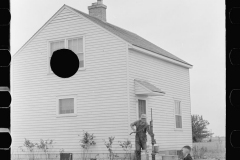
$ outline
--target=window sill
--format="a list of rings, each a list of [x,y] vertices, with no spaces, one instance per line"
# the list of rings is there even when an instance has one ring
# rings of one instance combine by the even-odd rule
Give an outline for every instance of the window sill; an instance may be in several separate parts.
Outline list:
[[[175,128],[174,131],[183,131],[183,129],[181,128]]]
[[[56,118],[67,117],[76,117],[78,115],[76,114],[63,114],[61,115],[56,115]]]
[[[80,71],[83,71],[87,69],[85,68],[82,68],[78,69],[78,71],[76,73]],[[47,75],[51,75],[55,73],[52,72],[48,72]]]
[[[87,69],[86,68],[79,68],[78,71],[82,71]]]

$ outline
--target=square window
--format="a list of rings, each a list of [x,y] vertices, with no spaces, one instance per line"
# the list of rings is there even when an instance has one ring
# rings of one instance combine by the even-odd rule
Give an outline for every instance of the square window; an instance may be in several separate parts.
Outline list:
[[[63,114],[74,113],[74,98],[68,98],[64,99],[59,99],[59,114]]]
[[[56,106],[56,116],[58,117],[73,116],[77,116],[77,108],[76,103],[77,105],[76,101],[77,99],[76,95],[70,95],[68,96],[57,96],[56,101],[57,105]]]
[[[77,38],[65,38],[61,40],[50,41],[48,42],[49,46],[48,61],[48,72],[52,73],[51,67],[50,64],[50,60],[52,55],[54,51],[65,48],[67,48],[71,50],[78,56],[79,62],[79,69],[82,70],[84,69],[85,65],[84,41],[84,37],[82,36],[81,36]]]

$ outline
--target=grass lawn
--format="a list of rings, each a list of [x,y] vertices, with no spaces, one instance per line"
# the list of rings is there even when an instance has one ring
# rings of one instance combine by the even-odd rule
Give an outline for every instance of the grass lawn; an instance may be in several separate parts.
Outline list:
[[[202,157],[201,159],[199,158],[196,160],[206,159],[204,160],[209,159],[216,159],[216,158],[221,160],[225,160],[226,149],[225,146],[225,141],[220,142],[218,141],[214,141],[212,142],[205,142],[197,143],[193,143],[193,147],[196,147],[196,152],[193,151],[192,155],[197,154],[198,156],[201,152],[202,153]],[[201,151],[201,148],[205,148],[206,149],[205,151]]]

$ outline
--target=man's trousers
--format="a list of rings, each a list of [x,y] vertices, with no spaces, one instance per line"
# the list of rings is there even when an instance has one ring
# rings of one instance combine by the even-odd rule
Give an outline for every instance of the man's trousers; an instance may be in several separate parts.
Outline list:
[[[147,148],[146,141],[147,143],[147,138],[146,134],[137,134],[135,138],[135,152],[136,160],[141,160],[141,149],[144,150],[148,149]]]

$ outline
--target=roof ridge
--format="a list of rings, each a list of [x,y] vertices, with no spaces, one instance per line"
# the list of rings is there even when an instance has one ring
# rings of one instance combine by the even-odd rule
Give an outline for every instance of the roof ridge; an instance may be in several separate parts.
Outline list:
[[[75,10],[76,11],[80,12],[80,13],[85,15],[86,16],[90,16],[90,17],[95,19],[96,20],[107,24],[118,28],[126,31],[127,32],[128,32],[135,35],[140,36],[138,35],[137,34],[132,32],[120,27],[110,23],[106,21],[102,21],[97,18],[90,15],[88,15],[88,14],[76,9],[71,7],[67,5],[65,5]]]
[[[174,55],[167,51],[161,48],[155,44],[136,34],[132,32],[122,28],[114,25],[110,23],[100,20],[99,19],[92,16],[69,6],[68,5],[67,6],[85,17],[96,23],[110,32],[116,35],[129,43],[133,45],[144,49],[155,53],[174,60],[184,63],[188,65],[192,65],[188,63]]]

